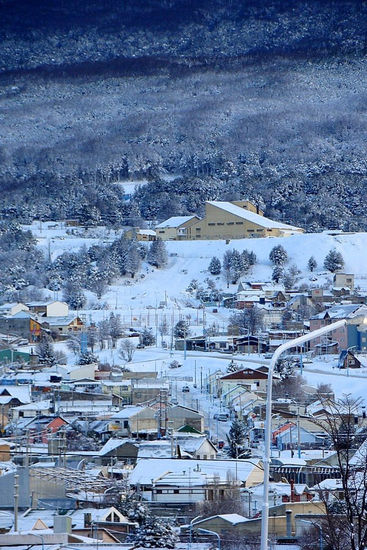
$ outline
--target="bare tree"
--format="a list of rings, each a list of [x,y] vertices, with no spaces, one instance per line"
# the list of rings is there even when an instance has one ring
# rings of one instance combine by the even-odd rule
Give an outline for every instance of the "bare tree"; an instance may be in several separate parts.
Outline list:
[[[325,539],[330,548],[338,550],[359,550],[366,548],[367,542],[367,441],[366,439],[355,453],[358,443],[357,433],[358,423],[358,415],[362,403],[362,399],[354,399],[349,394],[339,399],[325,401],[325,396],[319,397],[326,403],[324,417],[314,420],[315,424],[328,434],[336,453],[338,471],[340,478],[340,490],[332,492],[323,490],[320,485],[319,494],[320,500],[324,502],[326,513],[324,524]]]
[[[121,341],[121,343],[119,349],[119,355],[123,360],[127,362],[131,362],[136,349],[136,347],[132,341],[128,339]]]

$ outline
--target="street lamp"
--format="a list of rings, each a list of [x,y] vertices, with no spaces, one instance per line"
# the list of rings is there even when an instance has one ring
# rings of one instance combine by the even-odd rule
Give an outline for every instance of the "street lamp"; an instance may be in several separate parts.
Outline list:
[[[343,319],[287,342],[278,347],[275,351],[273,355],[268,368],[266,413],[265,428],[264,455],[263,464],[264,462],[264,478],[263,501],[261,521],[261,550],[268,550],[269,504],[269,482],[270,462],[271,440],[272,395],[272,385],[274,368],[278,360],[282,353],[290,349],[301,345],[335,330],[344,327],[348,324],[360,324],[362,319],[364,323],[364,316],[357,316],[349,320]]]
[[[218,538],[218,550],[221,550],[221,542],[220,535],[214,531],[208,530],[209,529],[198,528],[198,532],[214,535]]]
[[[323,530],[321,525],[317,523],[312,522],[312,521],[299,518],[299,521],[306,523],[318,528],[319,530],[319,550],[323,550]]]

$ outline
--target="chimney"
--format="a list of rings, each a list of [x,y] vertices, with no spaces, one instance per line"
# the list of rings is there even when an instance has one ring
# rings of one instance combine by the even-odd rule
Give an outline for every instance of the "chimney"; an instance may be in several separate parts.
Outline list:
[[[90,527],[92,522],[91,514],[90,512],[88,513],[84,513],[84,528],[86,528]]]
[[[292,523],[291,519],[292,515],[292,510],[286,510],[286,534],[287,538],[290,538],[292,535]]]
[[[72,529],[72,519],[70,516],[66,515],[55,515],[54,518],[54,525],[53,529],[54,533],[60,533],[58,534],[65,533],[71,533]]]

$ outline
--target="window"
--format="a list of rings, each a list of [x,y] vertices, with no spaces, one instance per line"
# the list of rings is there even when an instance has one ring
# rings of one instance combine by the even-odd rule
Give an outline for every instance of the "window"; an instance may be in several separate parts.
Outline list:
[[[236,222],[236,225],[243,225],[243,222]]]
[[[247,232],[253,233],[255,231],[252,229],[247,229]]]
[[[156,490],[156,494],[162,494],[162,490],[158,489]]]
[[[179,490],[178,489],[174,489],[173,492],[175,494],[179,494]]]
[[[234,225],[234,222],[227,222],[227,225]]]
[[[224,226],[224,222],[222,223],[223,222],[218,222],[217,225],[220,226]]]
[[[207,226],[215,226],[215,223],[211,222],[207,224],[209,225]]]
[[[198,227],[197,226],[196,231],[200,231],[202,229]]]
[[[160,235],[161,234],[165,233],[165,231],[163,230],[159,230]]]
[[[262,229],[257,229],[257,232],[261,232],[264,230]]]
[[[123,426],[126,430],[129,426],[129,424],[127,420],[125,420],[123,424]]]

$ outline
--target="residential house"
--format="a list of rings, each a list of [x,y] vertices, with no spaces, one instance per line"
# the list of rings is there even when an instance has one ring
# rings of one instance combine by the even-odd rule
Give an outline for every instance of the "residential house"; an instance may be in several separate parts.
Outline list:
[[[185,460],[168,458],[170,459],[140,459],[130,476],[130,486],[139,486],[142,497],[148,501],[168,504],[191,505],[208,500],[213,500],[223,498],[230,487],[235,483],[239,486],[251,487],[263,481],[263,470],[259,459],[230,461],[216,460]]]
[[[265,392],[267,384],[267,373],[248,367],[239,370],[222,376],[218,379],[219,393],[220,396],[224,394],[237,385],[244,386],[250,391],[258,391]]]
[[[24,304],[17,302],[13,302],[11,303],[7,303],[0,305],[0,315],[3,316],[12,316],[21,311],[29,311],[29,308]]]
[[[21,310],[14,314],[0,317],[0,331],[9,334],[15,334],[24,338],[31,342],[35,342],[39,341],[44,328],[43,324],[30,314],[29,312]]]
[[[288,422],[281,426],[274,431],[273,430],[272,436],[273,444],[279,449],[294,449],[299,442],[300,445],[309,444],[314,444],[318,441],[316,433],[312,433],[300,426],[298,430],[297,425],[292,422]]]
[[[347,288],[352,291],[354,290],[354,274],[351,274],[341,273],[338,272],[334,274],[333,281],[333,286],[339,288]]]
[[[131,464],[131,463],[135,463],[138,455],[139,445],[136,441],[132,440],[110,437],[98,453],[98,455],[102,460],[102,464],[107,465],[111,465],[111,459],[116,459],[123,462]]]
[[[310,348],[322,353],[330,353],[330,349],[335,350],[339,352],[354,345],[358,350],[367,351],[367,324],[361,322],[360,324],[341,327],[330,334],[310,341]],[[338,304],[310,318],[310,332],[342,319],[353,319],[353,317],[365,316],[367,319],[367,307],[362,304]]]
[[[354,349],[349,349],[341,351],[338,362],[338,367],[346,369],[353,368],[367,368],[367,354],[359,354],[354,351]]]
[[[71,333],[79,332],[84,328],[84,324],[80,317],[72,314],[71,315],[63,316],[41,317],[38,319],[42,322],[43,326],[47,327],[55,339],[69,337]]]
[[[147,438],[151,435],[157,435],[158,423],[156,413],[152,408],[148,407],[132,406],[133,405],[125,407],[118,412],[110,416],[109,423],[109,431],[119,436],[132,437],[140,437]]]
[[[67,317],[69,314],[69,307],[67,303],[59,301],[39,301],[35,302],[30,302],[26,304],[29,310],[34,314],[40,315],[46,317]]]
[[[156,237],[163,240],[183,240],[192,239],[192,228],[199,220],[198,216],[192,215],[194,216],[178,216],[172,217],[165,221],[157,225],[155,229],[156,233]]]
[[[180,405],[175,405],[167,409],[167,421],[169,426],[175,431],[176,431],[183,426],[190,426],[195,429],[202,433],[204,432],[204,415],[200,412],[194,409]]]
[[[132,228],[134,229],[127,230],[124,234],[125,238],[129,240],[135,240],[139,241],[148,242],[156,240],[156,231],[150,229],[146,229]]]

